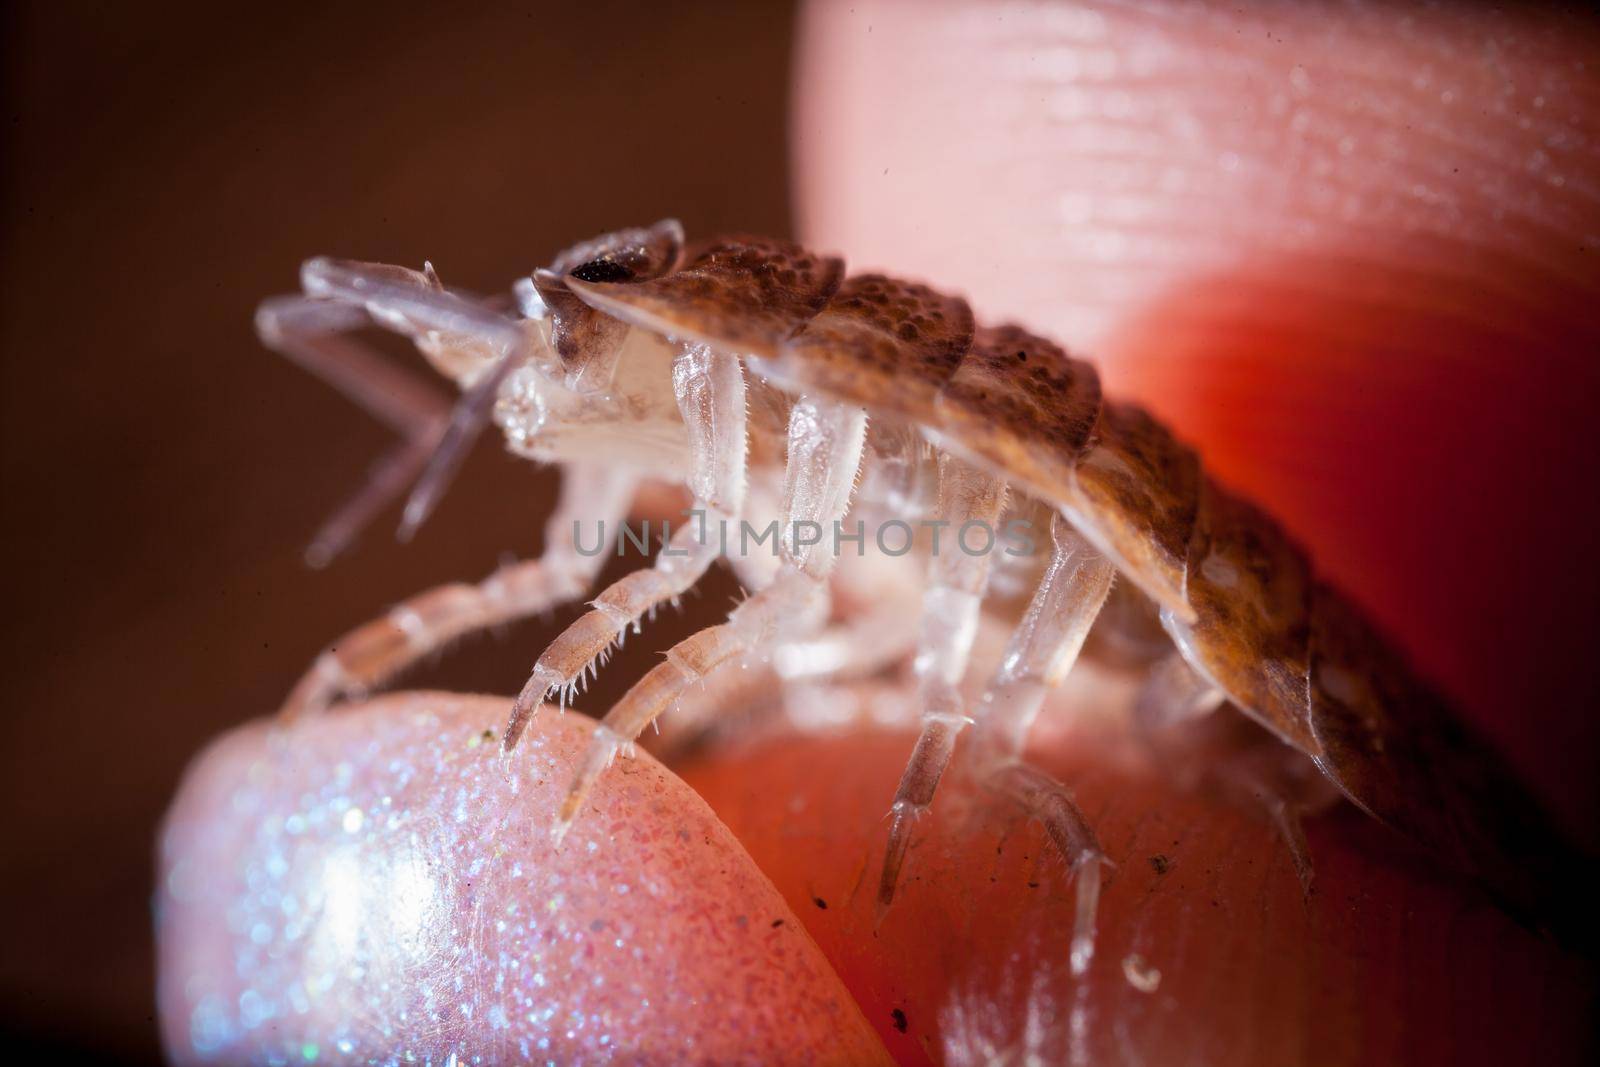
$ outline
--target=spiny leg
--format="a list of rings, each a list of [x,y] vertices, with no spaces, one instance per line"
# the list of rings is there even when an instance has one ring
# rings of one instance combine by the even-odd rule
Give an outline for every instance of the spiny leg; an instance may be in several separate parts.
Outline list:
[[[994,549],[994,534],[1006,497],[1005,482],[943,452],[939,457],[939,511],[950,535],[940,549],[937,545],[929,561],[929,584],[924,597],[916,656],[913,665],[923,709],[922,729],[894,798],[884,864],[880,877],[878,903],[885,908],[892,900],[916,821],[929,807],[967,719],[958,687],[966,671],[989,573],[990,553],[969,554],[961,540],[968,523],[983,524],[988,532],[989,550]]]
[[[989,787],[1018,805],[1041,823],[1052,843],[1068,861],[1076,885],[1073,932],[1070,948],[1070,969],[1078,977],[1086,972],[1094,954],[1096,918],[1102,879],[1102,866],[1108,863],[1091,828],[1063,785],[1047,774],[1020,761],[1012,761],[996,766],[987,780]]]
[[[570,625],[539,657],[531,675],[515,701],[502,740],[503,752],[512,752],[531,715],[553,689],[569,693],[599,657],[655,607],[688,591],[721,553],[718,534],[722,524],[742,518],[745,489],[747,443],[745,385],[738,356],[703,344],[688,344],[675,359],[673,369],[674,390],[688,433],[691,466],[689,484],[697,520],[681,526],[650,568],[635,571],[612,585],[593,601],[593,609]]]
[[[1052,520],[1052,559],[1023,619],[1010,640],[996,675],[978,708],[971,748],[978,783],[1015,803],[1041,823],[1070,866],[1076,884],[1076,912],[1071,958],[1073,973],[1082,974],[1091,960],[1102,865],[1109,862],[1064,785],[1022,761],[1027,735],[1049,689],[1059,686],[1070,670],[1110,588],[1115,569],[1057,515]]]
[[[319,712],[338,699],[365,693],[457,637],[545,611],[585,594],[604,562],[606,537],[615,538],[618,526],[624,520],[638,480],[632,472],[611,466],[576,464],[566,469],[557,506],[547,523],[544,551],[539,559],[511,564],[476,585],[456,583],[436,587],[402,602],[385,616],[350,631],[323,651],[289,697],[280,715],[287,720]],[[600,523],[599,544],[594,552],[579,549],[579,522]]]
[[[665,659],[636,683],[600,722],[570,786],[555,827],[556,838],[563,836],[599,777],[620,750],[631,746],[643,729],[677,701],[689,687],[729,661],[772,646],[777,640],[818,627],[826,618],[829,601],[827,579],[836,559],[831,547],[821,549],[824,532],[836,532],[847,509],[862,456],[866,418],[862,410],[801,397],[790,415],[780,551],[782,563],[776,579],[736,608],[725,623],[702,630],[671,648]]]

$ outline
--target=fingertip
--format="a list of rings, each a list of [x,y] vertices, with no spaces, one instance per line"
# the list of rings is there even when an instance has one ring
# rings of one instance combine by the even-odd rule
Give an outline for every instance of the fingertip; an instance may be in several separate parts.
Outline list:
[[[580,716],[541,716],[528,728],[509,779],[497,772],[497,747],[484,741],[506,712],[500,699],[402,693],[291,727],[283,744],[269,744],[269,728],[255,723],[218,740],[191,768],[162,831],[156,904],[161,1024],[168,1055],[184,1063],[414,1057],[434,1062],[536,1058],[564,1061],[613,1055],[660,1059],[824,1061],[839,1050],[864,1062],[884,1062],[884,1053],[824,958],[730,833],[674,775],[644,756],[605,775],[561,850],[546,834],[570,767],[587,742],[592,724]]]

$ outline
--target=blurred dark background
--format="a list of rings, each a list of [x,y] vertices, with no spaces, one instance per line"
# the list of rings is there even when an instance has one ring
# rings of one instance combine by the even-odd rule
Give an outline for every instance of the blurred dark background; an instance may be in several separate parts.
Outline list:
[[[157,1060],[149,903],[156,824],[187,760],[219,730],[272,710],[323,643],[409,593],[444,580],[482,577],[505,555],[534,553],[555,480],[484,442],[415,544],[396,546],[391,514],[329,571],[307,571],[300,549],[388,443],[387,430],[254,340],[251,311],[261,296],[294,288],[298,261],[319,252],[419,266],[429,257],[448,284],[496,292],[574,239],[675,213],[693,234],[727,230],[787,233],[785,113],[792,12],[782,5],[590,3],[504,6],[481,12],[390,2],[378,13],[285,6],[8,5],[4,16],[4,280],[0,290],[5,694],[0,740],[5,841],[0,855],[0,1022],[8,1047],[123,1062]],[[555,619],[468,644],[411,681],[504,693],[518,688]],[[688,618],[666,623],[663,640],[691,626]],[[723,605],[715,584],[701,608]]]

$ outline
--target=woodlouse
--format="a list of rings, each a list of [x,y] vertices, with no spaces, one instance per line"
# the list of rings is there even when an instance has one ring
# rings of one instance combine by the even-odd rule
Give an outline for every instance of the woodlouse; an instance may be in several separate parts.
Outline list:
[[[547,694],[569,692],[653,608],[686,592],[724,551],[705,518],[739,521],[766,506],[783,520],[779,557],[728,554],[751,595],[721,623],[680,642],[607,713],[560,814],[565,827],[607,764],[691,686],[730,662],[773,654],[803,664],[821,642],[829,667],[861,667],[910,650],[924,712],[921,733],[895,799],[878,900],[891,902],[916,817],[927,809],[967,724],[975,778],[1040,820],[1073,867],[1078,897],[1073,966],[1088,962],[1103,855],[1066,789],[1022,760],[1023,743],[1049,688],[1063,680],[1093,625],[1122,627],[1124,611],[1102,611],[1117,573],[1153,604],[1172,645],[1150,667],[1141,713],[1170,722],[1231,702],[1311,761],[1346,797],[1519,905],[1538,906],[1560,851],[1535,804],[1349,602],[1315,577],[1303,553],[1270,518],[1213,482],[1189,449],[1138,407],[1103,398],[1094,368],[1018,326],[980,327],[963,299],[879,275],[846,277],[842,262],[781,241],[726,237],[688,248],[673,220],[580,243],[515,287],[518,315],[447,290],[433,271],[315,259],[302,268],[303,295],[267,301],[257,316],[263,339],[337,385],[402,432],[405,441],[313,543],[313,558],[326,559],[415,479],[401,532],[424,520],[474,436],[493,418],[515,452],[567,468],[542,559],[508,566],[479,585],[449,585],[422,593],[329,646],[287,701],[285,715],[303,715],[364,692],[451,638],[584,596],[601,558],[578,551],[574,522],[619,524],[643,478],[685,485],[704,520],[683,525],[656,563],[615,583],[539,657],[501,739],[508,753]],[[950,523],[997,523],[1007,509],[1049,515],[1050,557],[983,701],[968,708],[959,692],[991,568],[988,554],[930,553],[920,624],[888,640],[827,629],[833,554],[796,536],[801,524],[840,523],[855,500]],[[455,410],[342,335],[372,322],[407,336],[465,391]]]

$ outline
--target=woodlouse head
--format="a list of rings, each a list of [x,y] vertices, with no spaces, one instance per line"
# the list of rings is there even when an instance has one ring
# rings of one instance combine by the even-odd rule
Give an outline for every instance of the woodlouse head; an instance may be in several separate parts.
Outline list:
[[[671,391],[671,345],[663,338],[630,326],[586,304],[568,285],[569,278],[581,283],[647,280],[671,272],[681,263],[684,238],[681,224],[669,218],[648,227],[623,229],[574,245],[512,287],[535,355],[508,380],[496,409],[496,419],[514,450],[546,461],[603,458],[643,463],[653,469],[678,467],[683,449],[681,422]]]

